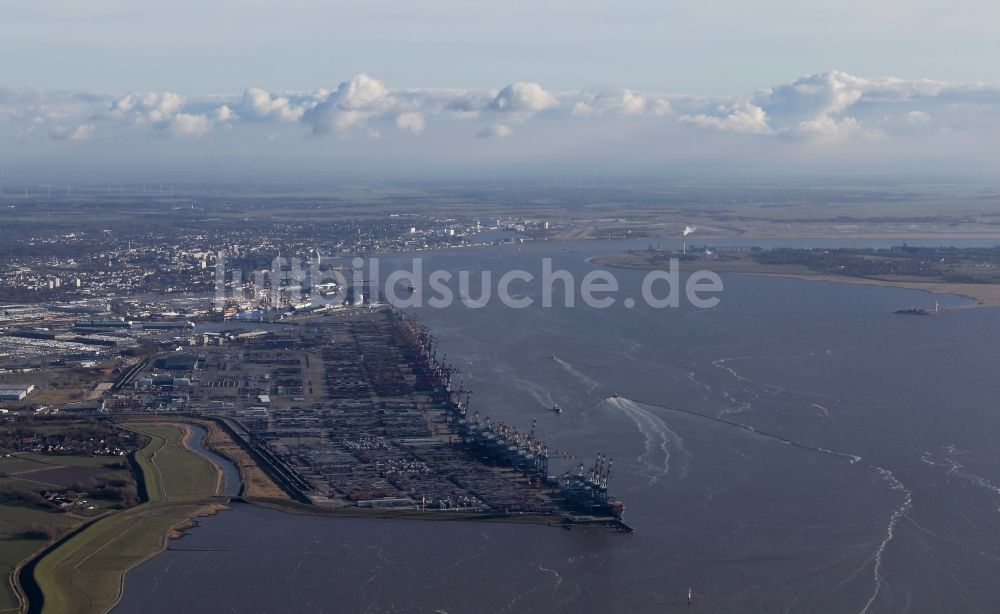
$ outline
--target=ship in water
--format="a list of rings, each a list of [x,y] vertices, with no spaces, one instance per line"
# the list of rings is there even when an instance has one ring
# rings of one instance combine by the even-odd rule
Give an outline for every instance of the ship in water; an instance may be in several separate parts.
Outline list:
[[[588,472],[581,463],[576,471],[568,471],[558,475],[549,475],[549,450],[547,444],[536,436],[534,420],[530,432],[520,432],[504,421],[479,416],[479,412],[469,410],[471,394],[460,381],[457,391],[452,385],[452,376],[456,371],[445,359],[437,360],[437,343],[426,327],[417,323],[415,319],[397,313],[395,320],[397,330],[417,352],[427,374],[442,392],[440,399],[445,409],[445,418],[451,432],[457,435],[462,444],[473,448],[495,465],[513,468],[538,487],[546,486],[557,490],[556,498],[564,509],[572,514],[573,522],[588,523],[606,523],[610,518],[620,530],[632,531],[622,520],[626,505],[608,493],[608,484],[613,460],[600,453]],[[563,411],[557,403],[550,409],[557,413]]]
[[[938,315],[940,312],[940,306],[938,302],[935,302],[935,306],[933,310],[926,309],[917,307],[898,309],[893,313],[900,315],[917,315],[921,316]]]

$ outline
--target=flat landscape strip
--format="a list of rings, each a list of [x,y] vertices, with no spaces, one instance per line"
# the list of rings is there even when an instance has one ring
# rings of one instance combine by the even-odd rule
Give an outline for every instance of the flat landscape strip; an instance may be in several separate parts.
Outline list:
[[[153,425],[133,422],[125,426],[148,437],[148,443],[134,455],[147,486],[149,501],[138,506],[113,514],[94,523],[46,555],[38,562],[34,575],[43,595],[42,612],[75,613],[104,612],[113,607],[121,595],[124,573],[164,549],[171,533],[197,515],[219,503],[214,497],[218,490],[218,467],[188,447],[190,428],[182,424]]]
[[[289,495],[273,481],[254,459],[249,452],[236,441],[235,436],[225,429],[216,420],[207,420],[201,424],[207,429],[206,446],[221,456],[227,459],[237,467],[243,487],[242,496],[251,497],[269,497],[283,499],[289,499]]]
[[[976,307],[989,307],[1000,306],[1000,284],[990,283],[973,283],[929,280],[913,277],[884,278],[843,275],[812,270],[802,265],[776,265],[759,263],[749,258],[744,257],[735,260],[709,261],[680,261],[680,271],[708,270],[717,273],[730,273],[790,278],[808,281],[822,281],[834,283],[913,289],[935,294],[947,294],[961,296],[976,301]],[[633,252],[591,259],[594,265],[616,268],[642,270],[669,269],[669,262],[651,262],[649,254]]]

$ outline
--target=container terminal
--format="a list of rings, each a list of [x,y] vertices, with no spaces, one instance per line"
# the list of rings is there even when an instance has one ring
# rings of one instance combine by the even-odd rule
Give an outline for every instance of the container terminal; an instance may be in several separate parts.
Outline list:
[[[471,392],[457,377],[457,369],[438,355],[436,338],[414,318],[387,307],[364,306],[285,320],[280,325],[258,330],[244,327],[212,334],[193,332],[186,346],[145,358],[116,381],[107,406],[110,412],[186,413],[212,419],[225,427],[290,497],[317,510],[344,515],[422,515],[465,518],[530,518],[561,524],[604,524],[631,531],[623,522],[624,504],[608,493],[613,461],[598,454],[593,464],[551,476],[548,447],[533,425],[526,432],[470,409]]]

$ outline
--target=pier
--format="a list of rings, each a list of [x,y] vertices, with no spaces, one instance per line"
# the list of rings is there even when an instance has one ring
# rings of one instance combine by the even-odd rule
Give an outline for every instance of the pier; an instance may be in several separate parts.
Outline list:
[[[143,363],[144,372],[130,371],[115,394],[113,406],[190,414],[216,419],[238,438],[255,461],[293,500],[340,514],[440,512],[477,517],[539,517],[561,522],[620,524],[624,505],[608,493],[612,462],[599,454],[592,467],[550,476],[549,449],[533,423],[528,431],[470,410],[472,392],[458,378],[458,372],[438,351],[437,340],[418,320],[388,308],[364,308],[298,318],[279,329],[230,335],[224,343],[199,344],[199,336],[192,336],[193,346]]]

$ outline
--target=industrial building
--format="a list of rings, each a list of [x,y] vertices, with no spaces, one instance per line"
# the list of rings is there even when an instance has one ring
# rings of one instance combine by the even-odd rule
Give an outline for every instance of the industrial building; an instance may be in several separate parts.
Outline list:
[[[22,401],[35,390],[35,384],[23,385],[2,384],[0,387],[0,401]]]

